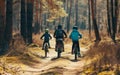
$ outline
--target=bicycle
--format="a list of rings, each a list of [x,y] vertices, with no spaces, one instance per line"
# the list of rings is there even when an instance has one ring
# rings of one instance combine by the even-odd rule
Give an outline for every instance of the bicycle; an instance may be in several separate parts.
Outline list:
[[[60,58],[61,56],[62,51],[63,53],[63,39],[58,39],[57,42],[56,46],[57,44],[56,48],[57,52],[57,57]]]

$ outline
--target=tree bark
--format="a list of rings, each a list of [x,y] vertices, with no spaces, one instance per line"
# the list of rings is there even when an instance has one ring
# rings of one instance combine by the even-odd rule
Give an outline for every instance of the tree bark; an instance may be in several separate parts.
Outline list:
[[[30,44],[32,43],[32,29],[33,17],[33,6],[34,0],[27,0],[27,43]]]
[[[108,26],[107,31],[108,29],[108,35],[112,36],[111,35],[111,25],[110,20],[111,22],[110,17],[110,9],[108,8],[110,8],[109,4],[109,0],[107,0],[107,16],[108,22]]]
[[[76,12],[76,16],[75,25],[79,27],[78,22],[78,0],[76,0],[75,5]]]
[[[27,18],[26,13],[26,0],[21,0],[21,31],[20,31],[22,36],[23,36],[24,41],[27,42],[26,37],[27,39],[27,34],[26,36],[27,32],[27,25],[26,21],[27,23],[26,18],[27,20],[26,16]]]
[[[91,0],[88,0],[88,13],[89,11],[88,16],[89,20],[88,18],[89,31],[89,36],[91,39],[91,15],[90,11],[91,13],[90,6],[91,8],[90,1]]]
[[[99,31],[97,25],[95,14],[94,9],[95,4],[94,6],[93,3],[94,3],[93,0],[91,0],[91,8],[92,12],[91,10],[92,14],[92,18],[94,30],[96,39],[95,41],[100,41],[101,39],[99,33]]]
[[[5,0],[0,0],[0,55],[2,50],[3,50],[4,44],[4,36],[5,24]]]
[[[69,11],[67,19],[67,33],[69,33],[70,29],[70,22],[71,14],[72,4],[72,0],[70,0],[70,8],[67,8]]]
[[[111,0],[111,9],[112,21],[112,39],[115,43],[116,42],[115,37],[116,39],[117,26],[117,17],[118,5],[118,0]]]
[[[6,25],[4,35],[5,42],[6,44],[5,43],[6,47],[9,46],[10,42],[12,38],[12,15],[13,7],[12,9],[13,1],[14,0],[6,0]]]

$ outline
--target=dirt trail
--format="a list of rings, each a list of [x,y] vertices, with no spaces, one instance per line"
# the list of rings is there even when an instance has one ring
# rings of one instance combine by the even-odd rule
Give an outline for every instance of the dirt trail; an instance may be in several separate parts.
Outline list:
[[[53,73],[53,74],[50,75],[54,75],[54,72],[55,73],[63,75],[69,75],[67,74],[72,75],[76,75],[76,73],[82,69],[82,68],[86,63],[84,59],[82,58],[78,58],[78,61],[76,62],[72,59],[74,59],[74,55],[71,55],[71,48],[72,44],[71,43],[67,44],[65,44],[65,53],[64,51],[61,55],[62,57],[58,59],[55,57],[57,57],[57,53],[54,51],[55,45],[55,39],[52,39],[50,42],[52,48],[50,49],[49,50],[48,56],[47,58],[43,58],[41,59],[41,63],[36,64],[35,67],[36,68],[28,67],[30,66],[25,66],[24,69],[25,71],[23,75],[29,75],[27,74],[32,75],[40,75],[44,73]],[[83,48],[81,48],[81,52],[84,54],[87,49]],[[40,54],[42,53],[38,54],[40,53],[37,54],[40,55],[44,56],[44,53]],[[48,74],[43,74],[46,75]]]

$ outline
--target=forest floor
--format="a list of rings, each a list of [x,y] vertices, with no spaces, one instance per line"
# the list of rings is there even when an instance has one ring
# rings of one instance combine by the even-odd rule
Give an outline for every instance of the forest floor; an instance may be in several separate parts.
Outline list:
[[[116,52],[119,53],[116,51],[114,51],[116,49],[118,49],[119,52],[120,47],[119,45],[116,45],[110,41],[110,38],[106,37],[102,38],[105,40],[102,40],[97,47],[97,43],[93,43],[95,42],[93,40],[89,41],[88,40],[89,37],[83,37],[80,41],[80,48],[82,56],[78,58],[78,61],[74,61],[74,55],[71,54],[72,42],[70,39],[65,39],[64,44],[65,50],[66,51],[61,54],[61,58],[57,58],[57,53],[55,50],[55,40],[53,37],[50,41],[51,48],[49,50],[48,56],[46,59],[44,56],[44,50],[42,50],[42,43],[43,41],[39,39],[40,34],[34,37],[34,43],[28,46],[22,45],[18,42],[21,42],[19,38],[17,43],[13,44],[17,46],[13,47],[13,50],[9,51],[12,53],[0,57],[0,74],[3,75],[91,75],[86,73],[90,72],[89,73],[94,71],[90,69],[86,70],[85,69],[90,65],[93,67],[91,64],[96,58],[94,60],[95,55],[97,55],[100,57],[97,59],[99,60],[101,56],[100,52],[104,52],[108,53],[104,55],[108,55],[108,59],[111,58],[109,55],[110,54],[111,56]],[[111,75],[115,75],[110,72],[110,74],[107,72],[107,75]],[[85,71],[82,70],[88,71],[84,74],[80,74]],[[101,64],[98,60],[98,62],[98,65]],[[100,69],[98,69],[94,72],[96,72]],[[98,74],[101,75],[106,75],[105,74]],[[91,58],[88,59],[89,55]],[[89,53],[88,55],[88,51],[90,51]],[[111,52],[114,53],[112,55]],[[117,44],[120,44],[120,40],[119,43]],[[89,50],[93,49],[92,50],[92,51]],[[107,60],[106,57],[105,60]],[[97,74],[96,74],[94,75],[99,75]],[[111,48],[112,50],[110,50]],[[6,73],[8,74],[5,74]]]
[[[85,54],[88,49],[88,47],[82,47],[80,48],[81,50],[82,57],[80,57],[79,56],[78,61],[74,61],[74,55],[71,54],[72,42],[70,40],[66,40],[64,45],[65,49],[65,53],[64,51],[61,55],[61,58],[57,58],[57,52],[55,50],[55,39],[53,38],[50,42],[51,48],[49,50],[48,56],[46,59],[44,56],[44,50],[39,46],[29,46],[25,49],[28,51],[18,56],[7,56],[1,60],[5,61],[7,62],[4,62],[0,61],[4,64],[6,64],[8,65],[4,67],[10,66],[9,67],[14,69],[12,70],[10,70],[15,72],[19,74],[14,74],[16,75],[69,75],[67,74],[71,75],[75,75],[79,72],[82,71],[83,67],[91,62],[86,61],[85,57],[84,59]]]
[[[86,61],[83,56],[84,56],[84,55],[87,50],[87,48],[83,47],[85,48],[81,47],[81,49],[82,57],[77,59],[79,60],[78,61],[74,61],[74,55],[71,55],[71,51],[72,43],[65,44],[65,52],[62,53],[62,57],[60,58],[56,58],[57,56],[57,52],[55,52],[55,39],[53,39],[50,41],[51,47],[51,49],[49,49],[48,57],[46,58],[44,58],[44,50],[42,50],[40,46],[40,48],[32,48],[28,49],[32,52],[31,53],[35,55],[39,58],[40,58],[40,63],[33,63],[36,65],[29,65],[26,63],[27,65],[24,64],[24,69],[23,67],[24,72],[23,75],[57,75],[55,74],[60,75],[75,75],[82,70],[83,67],[89,63],[87,62]]]

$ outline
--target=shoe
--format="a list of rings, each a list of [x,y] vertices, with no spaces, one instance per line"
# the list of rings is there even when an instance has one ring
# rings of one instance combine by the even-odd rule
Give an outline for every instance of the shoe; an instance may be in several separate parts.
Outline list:
[[[81,55],[78,55],[78,57],[81,57]]]
[[[78,53],[78,57],[81,57],[81,55],[82,54]]]

